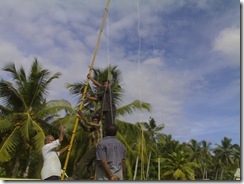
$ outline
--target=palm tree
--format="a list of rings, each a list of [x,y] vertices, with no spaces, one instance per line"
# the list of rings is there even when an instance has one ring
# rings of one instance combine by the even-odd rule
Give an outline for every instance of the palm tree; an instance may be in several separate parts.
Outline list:
[[[201,165],[201,147],[200,143],[195,140],[196,139],[191,139],[188,144],[188,145],[191,150],[191,154],[190,161],[195,162],[199,164],[199,175],[197,171],[196,176],[198,178],[200,178],[200,172],[203,178],[204,177],[203,174],[203,169]]]
[[[194,162],[198,163],[199,167],[202,177],[202,179],[207,179],[207,168],[208,168],[211,161],[210,147],[211,143],[208,143],[204,140],[200,141],[202,142],[197,142],[197,141],[193,139],[192,138],[188,144],[192,152],[190,161],[196,161]]]
[[[150,111],[151,107],[149,103],[142,102],[138,100],[135,100],[129,104],[126,105],[122,107],[120,107],[120,102],[122,101],[124,94],[124,90],[121,86],[122,73],[121,72],[117,67],[118,66],[111,66],[111,65],[104,69],[94,68],[93,71],[94,76],[93,77],[95,80],[102,84],[104,80],[108,79],[109,80],[110,80],[111,87],[113,91],[115,103],[118,108],[117,109],[116,114],[119,115],[124,115],[133,113],[136,110],[145,110]],[[71,84],[67,84],[67,88],[68,88],[71,94],[77,98],[77,105],[79,105],[81,101],[81,97],[83,90],[84,92],[85,85],[85,81],[82,81]],[[84,103],[85,110],[89,110],[94,114],[96,114],[101,111],[101,107],[99,103],[96,101],[92,101],[88,99],[85,98]],[[96,86],[92,85],[91,87],[90,83],[88,86],[87,93],[88,96],[99,96],[100,91]]]
[[[234,144],[233,147],[233,158],[235,165],[236,168],[240,168],[240,146],[238,144]]]
[[[191,149],[193,153],[191,156],[191,159],[189,160],[194,161],[198,161],[198,160],[201,156],[201,152],[200,154],[201,150],[200,143],[198,143],[195,139],[191,139],[188,144],[188,145]]]
[[[139,148],[138,143],[142,141],[140,141],[141,135],[141,131],[139,126],[137,126],[137,124],[128,123],[128,122],[121,121],[117,119],[116,122],[116,124],[118,128],[117,136],[118,138],[126,147],[127,152],[126,157],[126,165],[127,175],[126,179],[131,180],[133,179],[133,168],[134,166],[136,170],[137,168],[137,166],[138,160],[135,161],[135,159],[139,154]],[[134,171],[134,175],[138,172]],[[134,178],[137,177],[135,176],[134,176]]]
[[[2,70],[10,73],[13,79],[13,83],[2,79],[0,82],[0,97],[3,103],[0,107],[0,134],[4,139],[0,146],[0,163],[13,161],[15,164],[13,171],[18,171],[19,162],[24,159],[26,164],[22,172],[29,170],[30,162],[34,159],[32,157],[34,153],[40,155],[42,147],[44,143],[45,133],[51,126],[49,123],[52,118],[58,115],[59,110],[63,110],[72,111],[71,105],[66,100],[56,100],[48,102],[46,100],[46,96],[48,93],[48,87],[53,80],[59,78],[60,73],[56,73],[52,75],[50,71],[42,68],[37,59],[35,58],[30,70],[28,77],[23,67],[21,66],[19,72],[16,68],[14,63],[6,65]],[[42,159],[39,159],[39,170],[40,168]],[[17,174],[13,172],[12,178]]]
[[[176,180],[195,180],[195,174],[194,170],[198,167],[198,164],[190,161],[190,155],[189,153],[184,151],[185,148],[182,147],[182,145],[180,145],[178,141],[173,141],[172,144],[172,152],[169,152],[166,158],[163,159],[163,167],[166,171],[163,175],[167,178],[165,179]]]
[[[114,100],[117,107],[116,113],[117,115],[116,117],[120,116],[129,115],[138,110],[142,111],[145,110],[150,111],[151,107],[149,103],[142,102],[138,100],[134,100],[134,101],[124,106],[120,106],[124,95],[124,90],[121,86],[121,82],[122,76],[121,71],[115,66],[110,66],[104,69],[94,68],[93,71],[93,78],[97,81],[102,84],[104,80],[110,80],[111,88],[113,92],[114,96]],[[137,141],[140,136],[140,129],[134,125],[130,123],[121,121],[116,118],[115,123],[119,126],[118,131],[118,138],[126,145],[127,149],[127,156],[131,159],[128,159],[127,164],[128,170],[127,175],[128,173],[128,179],[132,179],[132,167],[135,163],[135,158],[138,154],[139,150]],[[77,98],[77,105],[81,104],[81,96],[84,90],[85,86],[85,81],[81,81],[71,84],[67,84],[67,87],[72,95]],[[84,106],[83,111],[89,116],[93,116],[91,115],[97,114],[101,111],[101,107],[100,103],[96,101],[92,101],[85,98],[84,101]],[[87,96],[99,96],[100,90],[95,86],[89,84],[87,90]],[[75,140],[77,140],[78,134],[82,133],[82,130],[75,135]],[[131,138],[135,136],[135,139]],[[83,154],[82,150],[80,153]],[[80,149],[77,147],[78,151]]]
[[[155,150],[157,150],[157,142],[158,132],[162,130],[164,128],[164,124],[156,125],[156,120],[155,122],[154,118],[150,117],[149,123],[145,123],[144,125],[146,129],[148,132],[150,140],[151,145],[149,151],[148,162],[147,164],[146,179],[150,178],[149,177],[149,171],[151,156],[153,148]]]
[[[208,174],[207,176],[209,166],[211,162],[211,157],[212,159],[211,155],[210,150],[211,143],[209,143],[204,140],[202,140],[201,143],[202,147],[201,148],[201,163],[203,170],[203,179],[208,179]]]
[[[222,164],[220,179],[221,180],[223,179],[223,175],[226,168],[231,164],[233,165],[234,163],[232,156],[234,150],[234,146],[231,144],[231,140],[233,140],[226,137],[225,136],[223,140],[221,140],[221,145],[217,144],[217,148],[214,149],[214,153],[216,154],[217,160],[218,158],[221,162]]]

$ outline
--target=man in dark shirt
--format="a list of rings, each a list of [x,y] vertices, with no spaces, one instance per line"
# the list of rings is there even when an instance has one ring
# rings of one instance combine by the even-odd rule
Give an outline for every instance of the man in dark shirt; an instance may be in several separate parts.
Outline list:
[[[91,100],[97,100],[101,101],[102,114],[101,117],[104,118],[104,127],[105,127],[110,124],[113,124],[115,119],[116,113],[116,108],[114,100],[113,92],[111,88],[109,80],[107,80],[103,81],[103,85],[102,85],[94,79],[92,78],[90,74],[88,74],[87,77],[89,79],[93,82],[93,84],[100,88],[103,93],[99,97],[95,97],[87,96],[85,97]]]
[[[98,143],[96,150],[96,180],[123,180],[123,176],[125,176],[126,168],[125,160],[126,158],[126,149],[123,143],[120,142],[116,137],[117,130],[117,126],[114,124],[109,124],[105,129],[106,136]]]
[[[93,116],[92,118],[92,122],[89,122],[85,116],[83,115],[81,111],[78,111],[79,116],[81,117],[83,121],[79,121],[80,124],[84,131],[91,132],[91,143],[90,148],[80,160],[77,165],[76,169],[71,177],[70,177],[65,180],[77,180],[81,179],[82,172],[83,172],[86,167],[88,168],[89,176],[90,179],[93,179],[94,175],[94,169],[92,169],[92,165],[94,160],[95,162],[96,154],[96,146],[98,143],[102,138],[102,125],[100,119],[101,118],[97,116]]]

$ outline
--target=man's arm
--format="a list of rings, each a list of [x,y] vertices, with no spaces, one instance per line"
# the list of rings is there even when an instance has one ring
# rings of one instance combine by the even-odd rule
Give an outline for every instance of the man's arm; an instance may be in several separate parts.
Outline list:
[[[83,119],[84,122],[83,123],[80,119],[79,122],[80,126],[82,127],[84,131],[91,132],[97,129],[97,127],[95,127],[95,126],[90,123],[92,122],[89,122],[87,118],[84,116],[80,110],[78,110],[77,113],[78,113],[80,118]]]
[[[122,165],[123,177],[125,177],[126,173],[126,160],[124,158],[122,161]]]
[[[89,98],[88,99],[96,101],[98,98],[90,96],[87,96],[86,94],[85,98]]]
[[[111,172],[108,164],[106,160],[101,160],[101,163],[109,180],[117,180],[121,179],[117,176],[112,174],[112,172]]]
[[[85,117],[81,111],[82,110],[78,110],[77,112],[82,119],[87,123],[88,123],[88,119]]]
[[[60,129],[59,138],[59,142],[60,144],[63,140],[64,130],[64,126],[62,125],[60,125]]]
[[[68,149],[70,145],[65,146],[63,149],[62,148],[59,152],[59,156],[60,155]]]
[[[88,74],[87,77],[89,79],[93,82],[93,84],[97,86],[97,87],[101,87],[102,85],[94,79],[92,78],[90,74]]]

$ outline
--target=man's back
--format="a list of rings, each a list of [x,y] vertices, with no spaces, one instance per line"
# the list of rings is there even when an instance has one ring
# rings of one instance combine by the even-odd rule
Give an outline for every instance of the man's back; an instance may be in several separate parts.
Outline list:
[[[123,179],[122,164],[122,160],[125,160],[126,154],[126,149],[124,145],[117,139],[116,140],[116,136],[106,136],[101,140],[97,146],[96,156],[97,158],[97,165],[96,169],[97,179],[100,180],[108,180],[101,163],[102,160],[106,160],[112,173],[115,175],[116,175],[122,179]]]

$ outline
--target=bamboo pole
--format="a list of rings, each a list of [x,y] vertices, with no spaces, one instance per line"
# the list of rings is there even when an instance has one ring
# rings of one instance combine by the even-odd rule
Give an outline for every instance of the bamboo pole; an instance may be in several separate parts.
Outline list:
[[[93,54],[91,66],[90,66],[88,74],[91,74],[94,64],[96,56],[100,42],[101,37],[102,33],[106,18],[107,15],[110,2],[110,0],[108,0],[106,6],[103,19],[102,22],[99,34],[95,49]],[[72,134],[70,142],[70,146],[69,146],[65,162],[63,169],[62,175],[61,176],[61,180],[63,180],[65,175],[68,163],[68,162],[74,139],[76,130],[78,125],[79,119],[78,115],[76,118],[76,120]],[[79,107],[80,110],[82,110],[86,93],[87,91],[89,80],[88,78],[86,81],[86,82],[82,97],[81,103]]]

